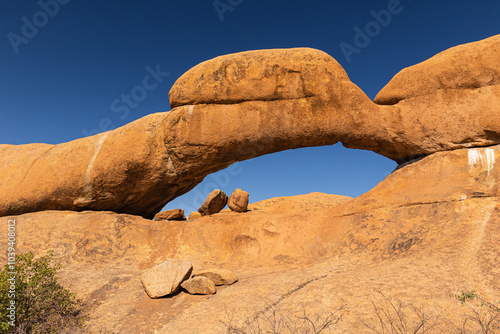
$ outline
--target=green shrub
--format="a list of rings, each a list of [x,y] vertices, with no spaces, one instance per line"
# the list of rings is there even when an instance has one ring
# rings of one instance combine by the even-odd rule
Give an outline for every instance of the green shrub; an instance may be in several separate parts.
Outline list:
[[[0,273],[0,333],[48,333],[71,332],[83,327],[84,322],[87,318],[86,308],[81,300],[77,299],[74,293],[63,287],[58,280],[57,271],[63,267],[59,264],[51,265],[53,253],[52,250],[46,255],[35,260],[32,252],[17,255],[14,270],[8,263]],[[15,320],[8,309],[15,301]]]
[[[500,333],[500,301],[496,303],[490,301],[477,294],[475,290],[464,290],[458,295],[450,295],[464,304],[468,303],[471,308],[469,314],[465,315],[462,323],[454,327],[456,328],[455,332],[461,334],[466,333],[495,334]]]

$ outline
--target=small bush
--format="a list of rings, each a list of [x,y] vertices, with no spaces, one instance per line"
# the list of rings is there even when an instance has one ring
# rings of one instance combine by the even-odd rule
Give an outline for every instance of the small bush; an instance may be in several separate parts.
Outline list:
[[[227,321],[220,321],[224,326],[223,334],[316,334],[323,334],[331,333],[335,326],[342,318],[342,314],[343,306],[333,312],[328,314],[323,317],[317,316],[310,316],[304,308],[302,315],[292,315],[289,311],[277,310],[273,306],[269,306],[263,311],[259,312],[253,317],[244,320],[242,324],[236,325],[232,315],[227,314]]]
[[[450,295],[464,304],[470,304],[472,311],[465,315],[461,324],[453,326],[454,333],[465,334],[473,333],[490,334],[495,334],[500,333],[500,301],[496,304],[487,300],[475,292],[475,290],[464,290],[458,295]]]
[[[66,289],[58,282],[57,271],[62,268],[61,263],[51,266],[53,251],[35,260],[32,252],[16,256],[15,270],[6,265],[0,273],[0,333],[49,333],[72,332],[82,328],[87,316],[86,309],[82,301],[77,299],[74,293]],[[8,308],[14,299],[15,303],[15,322],[9,317]],[[12,276],[15,280],[15,293],[11,290]]]
[[[373,311],[376,316],[377,321],[372,323],[362,320],[365,327],[377,334],[417,334],[436,333],[438,329],[437,326],[438,323],[436,317],[431,316],[424,310],[413,305],[404,305],[401,301],[392,299],[379,292],[382,297],[380,301],[376,302],[372,301]]]

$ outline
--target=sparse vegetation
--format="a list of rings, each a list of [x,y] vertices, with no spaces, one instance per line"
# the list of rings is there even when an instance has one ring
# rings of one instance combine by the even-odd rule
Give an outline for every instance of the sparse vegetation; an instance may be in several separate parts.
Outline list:
[[[475,290],[464,290],[458,295],[453,295],[452,293],[451,297],[453,297],[457,299],[463,304],[468,301],[473,300],[479,297],[476,293]]]
[[[82,301],[77,299],[75,295],[59,283],[57,271],[62,268],[61,264],[52,265],[53,251],[35,260],[32,252],[16,256],[15,271],[7,264],[0,273],[0,333],[50,333],[73,332],[82,329],[88,314]],[[9,316],[8,308],[15,300],[15,320]],[[15,285],[15,293],[12,288],[11,283]]]
[[[369,329],[375,333],[380,334],[422,334],[435,332],[437,324],[437,319],[427,314],[424,310],[413,305],[405,305],[400,301],[395,301],[379,292],[383,300],[376,302],[372,301],[373,309],[377,319],[377,323],[369,323],[363,320],[363,324]]]
[[[460,294],[450,295],[462,303],[470,306],[463,314],[458,316],[462,320],[440,319],[436,316],[430,315],[437,310],[418,308],[410,304],[404,306],[402,302],[393,300],[380,293],[383,301],[377,302],[372,302],[374,308],[374,312],[378,320],[376,324],[363,321],[364,325],[375,333],[386,334],[400,334],[413,333],[411,334],[428,333],[483,334],[500,334],[500,302],[496,305],[477,294],[475,290],[463,290]]]
[[[463,316],[463,321],[458,325],[454,324],[453,327],[454,333],[461,334],[467,334],[471,333],[478,334],[496,334],[500,333],[500,300],[496,304],[487,300],[481,296],[477,294],[475,290],[464,290],[458,295],[450,295],[464,304],[469,304],[470,308],[469,312]]]
[[[275,334],[309,334],[332,333],[333,328],[342,319],[342,307],[333,312],[323,317],[309,315],[305,310],[299,315],[293,315],[289,312],[277,309],[272,306],[268,306],[264,312],[259,312],[254,316],[243,321],[241,325],[236,324],[233,315],[228,315],[226,321],[221,321],[225,328],[223,334],[262,334],[266,333]]]
[[[458,294],[451,296],[465,305],[469,306],[462,315],[458,315],[457,319],[451,319],[441,318],[436,309],[417,307],[411,304],[406,304],[398,300],[380,293],[381,299],[372,302],[373,307],[372,320],[360,319],[367,331],[379,334],[428,334],[441,333],[452,334],[500,334],[500,301],[493,303],[482,297],[473,290],[465,290]],[[265,311],[259,312],[252,317],[243,321],[236,321],[234,314],[227,316],[227,321],[220,321],[224,326],[223,334],[262,334],[267,333],[278,334],[300,333],[298,334],[337,333],[337,325],[342,319],[344,308],[340,308],[334,312],[323,317],[309,315],[305,309],[300,316],[294,316],[287,312],[268,306]]]

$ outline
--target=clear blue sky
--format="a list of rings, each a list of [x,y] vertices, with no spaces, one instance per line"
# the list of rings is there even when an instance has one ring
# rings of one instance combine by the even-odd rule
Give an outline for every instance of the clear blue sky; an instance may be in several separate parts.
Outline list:
[[[191,67],[203,61],[220,55],[253,49],[300,47],[313,47],[327,52],[339,61],[353,81],[372,98],[400,69],[418,63],[452,46],[482,39],[500,33],[500,1],[433,0],[385,0],[379,1],[221,0],[215,1],[176,0],[116,1],[75,0],[3,1],[0,15],[0,89],[2,96],[0,100],[0,143],[21,144],[40,142],[55,144],[82,137],[86,134],[121,126],[150,113],[169,110],[168,93],[175,80]],[[192,192],[170,203],[167,208],[181,207],[188,212],[197,209],[206,194],[216,186],[230,194],[236,187],[249,191],[252,202],[271,197],[309,193],[315,191],[356,196],[372,188],[397,166],[394,162],[368,151],[350,150],[336,146],[293,150],[266,156],[239,163],[230,170],[210,176]],[[159,77],[158,84],[149,90],[140,89],[148,68],[170,73]],[[355,41],[356,27],[363,31],[368,27],[371,36],[369,42]],[[373,24],[375,14],[388,9],[392,10],[390,20],[385,16],[379,17],[383,24]],[[121,100],[122,94],[129,94],[135,89],[135,99],[127,105]],[[348,44],[359,49],[346,57],[340,46]]]

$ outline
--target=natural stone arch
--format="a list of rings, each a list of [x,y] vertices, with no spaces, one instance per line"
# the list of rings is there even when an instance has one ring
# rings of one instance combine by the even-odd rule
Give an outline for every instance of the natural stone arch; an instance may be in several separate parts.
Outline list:
[[[200,64],[179,78],[169,95],[173,111],[152,114],[110,132],[57,145],[33,144],[16,146],[1,145],[0,216],[51,209],[84,210],[106,210],[140,215],[151,219],[168,201],[189,191],[207,175],[239,161],[292,148],[328,145],[341,141],[346,147],[371,150],[401,163],[415,157],[448,150],[500,144],[500,124],[497,120],[500,100],[500,87],[494,79],[477,86],[463,86],[460,80],[424,94],[413,94],[393,105],[379,105],[374,103],[352,82],[339,64],[326,53],[311,49],[280,49],[247,52],[219,57]],[[464,52],[478,52],[478,43],[499,43],[500,37],[496,36],[490,39],[443,52],[436,63],[446,64]],[[488,52],[498,55],[497,47],[490,47]],[[439,73],[426,75],[439,77]]]

